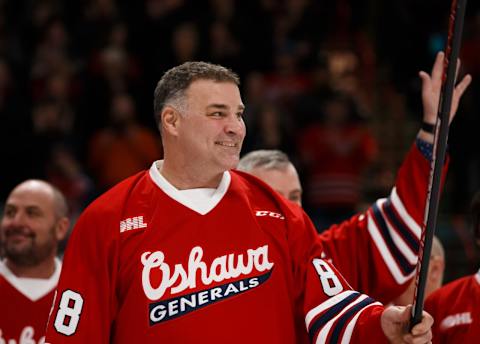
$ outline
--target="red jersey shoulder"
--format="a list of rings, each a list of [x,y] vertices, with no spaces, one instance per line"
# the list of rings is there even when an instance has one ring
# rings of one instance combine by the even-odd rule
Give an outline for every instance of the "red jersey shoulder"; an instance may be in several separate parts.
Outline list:
[[[248,173],[240,171],[235,170],[231,171],[232,179],[232,188],[238,188],[244,195],[244,196],[254,209],[262,210],[261,208],[270,208],[293,220],[298,220],[303,218],[304,214],[303,210],[296,204],[287,200],[270,187],[270,186],[260,179]]]
[[[90,228],[93,226],[97,229],[104,229],[108,228],[107,232],[115,235],[123,230],[135,228],[144,224],[144,219],[134,215],[131,215],[148,206],[154,190],[154,186],[147,170],[138,173],[122,181],[101,195],[96,199],[83,211],[76,224],[74,232],[80,230],[77,228]],[[108,234],[103,231],[96,230],[94,235],[99,234],[103,232],[102,236]]]
[[[453,281],[445,285],[441,288],[432,293],[426,300],[426,304],[440,303],[444,302],[449,304],[451,301],[450,297],[454,297],[455,300],[461,292],[467,287],[469,283],[473,276],[466,276]]]
[[[140,188],[144,188],[150,179],[148,170],[138,173],[120,182],[94,200],[87,208],[86,211],[90,212],[94,212],[99,209],[103,212],[107,211],[116,212],[124,206],[127,200],[134,192]]]
[[[435,319],[434,325],[432,329],[434,334],[433,343],[440,343],[463,342],[468,343],[475,342],[480,334],[478,324],[478,306],[480,303],[480,279],[478,273],[474,275],[461,278],[450,283],[433,293],[425,302],[425,308]]]

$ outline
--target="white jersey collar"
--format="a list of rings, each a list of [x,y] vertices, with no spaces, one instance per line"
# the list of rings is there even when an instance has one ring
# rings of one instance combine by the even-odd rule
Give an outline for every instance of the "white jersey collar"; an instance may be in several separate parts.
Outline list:
[[[478,284],[480,285],[480,268],[474,276],[477,283]]]
[[[57,286],[61,270],[61,263],[59,259],[55,257],[55,270],[51,277],[45,279],[41,278],[32,278],[18,277],[9,269],[4,261],[0,261],[0,274],[14,287],[22,294],[33,302],[34,302],[46,295]]]
[[[231,174],[227,171],[224,172],[219,185],[216,189],[212,188],[200,188],[184,190],[179,190],[165,179],[159,172],[163,163],[163,160],[158,160],[153,163],[149,172],[151,178],[156,185],[171,198],[188,208],[202,215],[209,213],[223,198],[229,187],[231,180]]]

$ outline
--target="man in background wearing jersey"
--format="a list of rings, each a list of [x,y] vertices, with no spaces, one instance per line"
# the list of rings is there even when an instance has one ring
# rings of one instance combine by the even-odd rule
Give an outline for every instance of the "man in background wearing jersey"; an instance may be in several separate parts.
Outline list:
[[[447,284],[429,296],[425,302],[425,309],[435,317],[435,323],[432,328],[433,334],[433,343],[473,343],[477,342],[480,335],[480,269],[475,274],[458,279]],[[473,196],[470,212],[473,232],[477,245],[480,246],[480,191]]]
[[[0,263],[0,343],[43,343],[46,325],[58,279],[60,275],[61,265],[59,260],[56,256],[58,243],[65,237],[69,227],[69,223],[67,206],[64,196],[54,187],[48,183],[40,180],[27,180],[15,187],[6,200],[0,228],[0,237],[5,257]]]
[[[246,343],[305,343],[309,341],[321,343],[359,343],[368,340],[378,343],[429,343],[431,336],[432,317],[425,313],[421,323],[408,332],[409,307],[385,307],[367,296],[353,290],[332,264],[322,258],[323,246],[316,238],[316,230],[304,212],[253,176],[235,170],[246,131],[243,119],[244,106],[240,96],[238,76],[224,67],[202,62],[187,62],[166,72],[157,85],[154,95],[154,110],[164,146],[164,159],[154,162],[150,169],[125,180],[107,192],[90,205],[78,220],[65,254],[64,265],[47,330],[46,343]],[[455,93],[455,103],[469,82],[469,78],[458,86]]]

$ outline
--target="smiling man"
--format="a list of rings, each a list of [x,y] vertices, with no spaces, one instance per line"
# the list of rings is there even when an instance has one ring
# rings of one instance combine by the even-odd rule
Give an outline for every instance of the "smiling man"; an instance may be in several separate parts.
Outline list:
[[[353,290],[333,265],[322,257],[323,247],[311,222],[301,208],[292,204],[255,177],[235,170],[246,130],[242,116],[244,107],[240,94],[238,76],[224,67],[202,62],[187,62],[166,72],[157,85],[154,96],[154,109],[164,148],[164,159],[154,162],[149,169],[122,182],[97,199],[81,216],[72,234],[64,259],[64,266],[48,327],[46,342],[53,343],[279,343],[361,343],[368,339],[376,343],[429,343],[431,335],[432,318],[426,313],[421,323],[408,333],[409,307],[385,307],[363,294]]]
[[[56,257],[58,242],[64,238],[69,227],[69,221],[67,217],[67,206],[63,195],[51,185],[43,181],[37,180],[27,180],[13,189],[6,201],[0,229],[0,236],[5,258],[0,264],[0,343],[43,343],[45,329],[53,298],[54,292],[60,273],[60,262]]]

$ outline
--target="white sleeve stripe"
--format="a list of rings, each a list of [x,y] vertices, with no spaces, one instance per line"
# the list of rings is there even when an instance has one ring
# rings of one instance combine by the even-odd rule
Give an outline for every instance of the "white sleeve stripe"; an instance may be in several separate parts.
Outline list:
[[[402,239],[405,244],[408,245],[409,249],[413,252],[418,252],[420,249],[420,239],[415,236],[415,235],[408,227],[401,218],[392,203],[390,198],[384,204],[382,210],[384,214],[385,219]]]
[[[353,333],[354,328],[358,319],[358,318],[363,311],[371,306],[382,305],[380,302],[374,302],[366,306],[357,312],[357,314],[351,319],[344,332],[342,339],[341,344],[346,344],[350,343],[351,337]]]
[[[415,236],[420,239],[422,231],[420,226],[409,214],[405,208],[397,192],[396,186],[392,190],[390,197],[392,203],[398,213],[405,223],[410,229]]]
[[[387,200],[382,200],[381,204],[379,204],[379,208],[381,212],[393,241],[397,247],[408,261],[410,264],[414,265],[417,263],[418,257],[410,248],[405,242],[395,229],[384,212],[384,206]]]
[[[340,312],[333,318],[326,323],[318,334],[316,341],[316,344],[321,344],[326,343],[329,334],[332,327],[337,320],[346,312],[357,304],[368,298],[368,296],[362,294],[361,296],[357,298],[354,302],[351,303]]]
[[[325,310],[331,307],[340,302],[349,296],[353,294],[360,294],[357,292],[352,290],[348,290],[343,292],[342,292],[330,298],[309,311],[306,315],[305,320],[307,331],[310,327],[311,321],[319,314],[323,312]]]
[[[375,222],[372,217],[371,211],[369,211],[368,216],[368,230],[370,234],[382,256],[384,261],[391,273],[395,280],[398,284],[402,284],[406,282],[412,275],[404,276],[397,264],[386,244],[383,237],[380,232]]]

